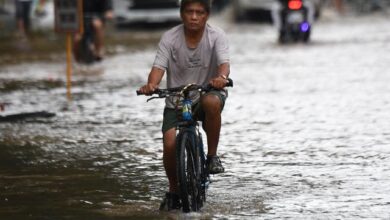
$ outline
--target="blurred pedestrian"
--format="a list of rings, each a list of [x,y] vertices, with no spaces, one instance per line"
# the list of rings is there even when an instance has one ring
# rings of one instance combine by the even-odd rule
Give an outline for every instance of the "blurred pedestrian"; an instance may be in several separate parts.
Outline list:
[[[18,35],[18,36],[22,38],[26,38],[27,34],[30,30],[31,20],[30,15],[32,3],[32,0],[15,0],[15,14],[17,23]]]
[[[97,61],[102,60],[104,55],[104,29],[106,20],[110,20],[113,19],[113,0],[83,0],[83,10],[84,16],[93,16],[92,25],[95,33],[94,46],[94,54]],[[80,34],[76,34],[74,46],[74,50],[77,51],[82,37]],[[77,59],[77,53],[76,55],[76,61]]]

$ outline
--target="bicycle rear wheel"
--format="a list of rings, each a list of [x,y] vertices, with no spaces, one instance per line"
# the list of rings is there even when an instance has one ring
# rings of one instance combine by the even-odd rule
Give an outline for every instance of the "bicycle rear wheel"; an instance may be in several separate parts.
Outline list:
[[[201,162],[200,151],[197,145],[196,136],[193,132],[189,131],[185,131],[178,135],[177,144],[177,175],[180,192],[180,196],[182,201],[183,211],[186,212],[195,211],[199,211],[203,204],[202,195],[201,170]]]

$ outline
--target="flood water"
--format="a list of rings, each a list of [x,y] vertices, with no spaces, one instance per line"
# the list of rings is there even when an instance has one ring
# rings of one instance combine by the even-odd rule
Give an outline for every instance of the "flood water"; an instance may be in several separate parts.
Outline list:
[[[147,103],[145,97],[136,97],[135,90],[145,83],[155,54],[155,45],[148,45],[143,49],[136,49],[108,57],[102,65],[90,67],[76,67],[73,79],[73,102],[68,102],[66,96],[64,63],[24,63],[20,65],[2,66],[0,70],[0,101],[8,103],[1,116],[23,112],[46,111],[57,114],[51,118],[32,117],[21,121],[0,123],[0,219],[390,219],[390,138],[389,121],[390,99],[389,42],[390,38],[389,19],[382,15],[325,19],[313,27],[312,43],[282,46],[276,44],[276,32],[271,26],[258,24],[221,24],[228,34],[231,46],[232,74],[236,86],[231,91],[224,111],[219,153],[226,169],[224,174],[212,177],[212,183],[209,189],[207,206],[197,214],[160,213],[158,209],[161,198],[167,189],[167,182],[162,165],[162,136],[160,131],[162,116],[163,100]]]

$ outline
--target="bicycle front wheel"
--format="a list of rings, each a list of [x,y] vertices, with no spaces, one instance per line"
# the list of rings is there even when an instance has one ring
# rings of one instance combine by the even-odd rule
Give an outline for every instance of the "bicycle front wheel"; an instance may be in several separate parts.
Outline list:
[[[182,201],[183,211],[186,212],[195,211],[199,211],[203,204],[202,196],[201,175],[201,162],[200,151],[197,145],[196,136],[193,132],[189,131],[185,131],[181,134],[179,134],[177,141],[177,175],[180,192],[180,196]]]

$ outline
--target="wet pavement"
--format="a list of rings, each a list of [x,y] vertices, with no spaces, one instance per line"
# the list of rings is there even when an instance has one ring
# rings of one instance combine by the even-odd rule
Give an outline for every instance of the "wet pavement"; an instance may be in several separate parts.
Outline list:
[[[161,213],[157,211],[161,197],[167,189],[167,183],[162,165],[161,126],[163,102],[146,103],[146,98],[135,96],[135,90],[144,83],[155,55],[155,45],[151,44],[109,57],[100,65],[89,67],[76,66],[73,81],[73,102],[67,102],[65,86],[65,64],[55,62],[38,62],[4,66],[0,70],[0,86],[1,102],[6,103],[2,116],[24,112],[37,112],[44,111],[55,113],[55,117],[32,117],[19,121],[0,123],[0,219],[390,219],[390,148],[389,113],[390,105],[389,68],[390,34],[388,18],[381,14],[362,17],[327,18],[315,25],[311,43],[281,46],[276,43],[276,32],[271,26],[256,24],[221,24],[228,34],[231,45],[232,77],[235,81],[223,114],[223,125],[219,151],[227,173],[213,177],[208,193],[207,206],[199,213],[186,215],[178,213]],[[137,33],[158,35],[162,32],[148,33]]]

